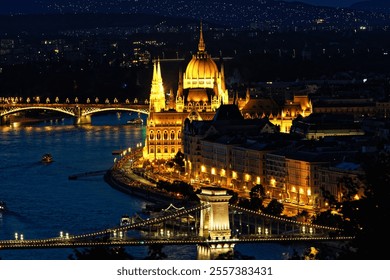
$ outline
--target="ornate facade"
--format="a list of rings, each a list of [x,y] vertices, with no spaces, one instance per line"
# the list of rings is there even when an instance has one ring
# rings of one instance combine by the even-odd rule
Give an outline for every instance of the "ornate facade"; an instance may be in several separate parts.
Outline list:
[[[149,107],[150,105],[150,112],[147,121],[147,132],[143,154],[144,158],[149,160],[162,159],[169,159],[175,156],[177,152],[182,151],[182,146],[181,137],[184,120],[188,118],[191,120],[211,120],[220,105],[228,103],[228,92],[225,85],[225,80],[223,66],[219,70],[217,65],[211,57],[206,51],[202,28],[201,26],[197,53],[193,55],[191,61],[189,62],[183,75],[179,74],[179,79],[177,92],[175,96],[171,89],[170,96],[166,101],[166,94],[163,84],[160,61],[156,60],[154,64]]]

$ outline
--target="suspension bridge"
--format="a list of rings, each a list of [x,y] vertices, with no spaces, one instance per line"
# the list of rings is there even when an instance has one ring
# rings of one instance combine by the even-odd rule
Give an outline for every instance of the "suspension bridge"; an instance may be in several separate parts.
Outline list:
[[[98,231],[73,235],[61,232],[59,236],[42,239],[25,239],[20,237],[10,240],[0,240],[0,250],[26,249],[65,248],[106,246],[146,246],[155,244],[166,245],[196,245],[198,249],[198,259],[213,259],[218,255],[232,250],[237,243],[283,242],[312,242],[345,241],[353,239],[353,237],[345,235],[342,229],[293,220],[288,218],[275,216],[242,208],[228,203],[231,196],[227,194],[226,189],[205,187],[198,196],[200,200],[200,204],[187,208],[178,208],[172,205],[163,210],[153,217],[143,218],[139,215],[130,216],[123,216],[119,225]]]

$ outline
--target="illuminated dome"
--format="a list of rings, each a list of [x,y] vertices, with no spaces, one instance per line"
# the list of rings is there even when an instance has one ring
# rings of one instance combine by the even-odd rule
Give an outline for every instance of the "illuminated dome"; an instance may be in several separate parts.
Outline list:
[[[187,66],[186,71],[184,75],[184,88],[214,88],[214,85],[219,75],[219,71],[217,66],[209,54],[205,50],[205,45],[203,37],[202,27],[201,25],[200,34],[198,48],[198,52],[193,56],[191,60]]]
[[[216,64],[207,53],[203,52],[198,52],[197,54],[193,56],[193,57],[187,66],[186,71],[186,78],[189,79],[210,79],[214,78],[218,76],[218,68]]]
[[[225,81],[223,64],[221,62],[221,70],[219,70],[216,63],[206,51],[203,35],[202,23],[200,26],[200,34],[197,53],[193,55],[182,76],[179,76],[179,83],[176,100],[176,110],[180,112],[193,110],[209,112],[214,111],[222,104],[229,104],[229,99],[228,92],[225,85]]]

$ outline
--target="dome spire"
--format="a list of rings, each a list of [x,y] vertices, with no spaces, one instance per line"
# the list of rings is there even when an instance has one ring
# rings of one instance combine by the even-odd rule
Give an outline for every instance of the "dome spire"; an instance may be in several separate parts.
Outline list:
[[[205,50],[205,45],[203,37],[203,34],[202,21],[200,23],[200,35],[198,47],[198,51],[200,52],[204,52]]]

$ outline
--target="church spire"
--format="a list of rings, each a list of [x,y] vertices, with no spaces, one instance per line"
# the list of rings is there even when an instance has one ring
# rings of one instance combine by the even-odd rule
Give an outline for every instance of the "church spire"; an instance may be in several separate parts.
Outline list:
[[[165,108],[165,95],[163,86],[163,82],[161,73],[160,62],[159,57],[155,62],[154,60],[153,74],[151,90],[150,99],[150,107],[151,111],[159,112]]]
[[[152,84],[153,83],[157,84],[162,83],[162,79],[160,63],[159,57],[156,62],[155,60],[153,72]]]
[[[198,47],[198,51],[200,52],[204,52],[205,50],[205,45],[203,37],[203,33],[202,20],[200,23],[200,35]]]

